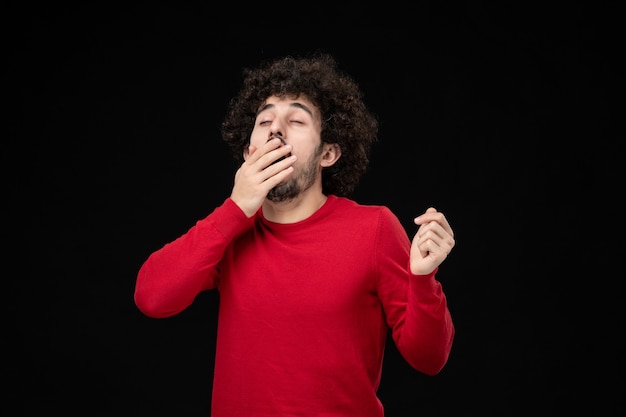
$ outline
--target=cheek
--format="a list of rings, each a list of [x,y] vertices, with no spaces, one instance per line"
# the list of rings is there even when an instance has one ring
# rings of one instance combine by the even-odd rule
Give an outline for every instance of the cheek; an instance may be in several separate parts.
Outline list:
[[[253,130],[250,136],[249,142],[251,146],[252,145],[256,146],[257,148],[264,144],[265,142],[265,137],[258,132]]]

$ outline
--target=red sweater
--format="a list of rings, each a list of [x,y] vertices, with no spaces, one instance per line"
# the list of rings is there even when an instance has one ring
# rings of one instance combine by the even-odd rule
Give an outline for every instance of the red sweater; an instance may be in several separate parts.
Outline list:
[[[437,374],[447,362],[454,335],[454,328],[443,291],[434,273],[424,276],[413,275],[409,268],[410,239],[396,216],[385,206],[362,206],[351,200],[330,195],[323,207],[307,219],[294,224],[278,224],[265,220],[261,210],[250,219],[229,199],[180,237],[149,256],[138,273],[135,294],[136,305],[147,316],[161,318],[175,315],[189,306],[201,291],[218,288],[220,298],[211,417],[242,416],[248,417],[309,416],[382,417],[383,407],[376,395],[380,380],[386,335],[389,328],[400,353],[417,370],[429,375]]]

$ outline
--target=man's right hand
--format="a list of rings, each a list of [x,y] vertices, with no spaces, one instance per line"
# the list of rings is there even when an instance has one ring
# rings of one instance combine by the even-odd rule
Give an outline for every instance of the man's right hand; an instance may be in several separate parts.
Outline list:
[[[244,152],[244,162],[235,173],[234,185],[230,197],[248,217],[253,216],[261,206],[270,190],[288,177],[293,171],[293,164],[296,159],[296,155],[291,155],[275,163],[274,162],[291,152],[291,145],[283,145],[280,139],[276,138],[266,143],[258,149],[252,145]]]

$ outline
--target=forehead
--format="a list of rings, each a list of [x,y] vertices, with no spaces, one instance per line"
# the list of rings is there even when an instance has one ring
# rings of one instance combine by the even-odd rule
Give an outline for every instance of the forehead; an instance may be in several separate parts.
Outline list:
[[[309,100],[305,96],[291,97],[285,97],[269,96],[259,107],[256,114],[258,114],[266,110],[273,109],[281,111],[300,110],[305,112],[311,115],[311,117],[318,118],[320,117],[319,109]]]

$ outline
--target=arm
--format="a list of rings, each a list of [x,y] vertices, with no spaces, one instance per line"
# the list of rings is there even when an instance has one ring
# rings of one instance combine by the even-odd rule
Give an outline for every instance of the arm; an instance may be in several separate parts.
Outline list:
[[[152,253],[140,268],[136,282],[134,299],[139,310],[149,317],[160,318],[172,316],[179,313],[189,306],[200,292],[216,287],[219,273],[219,262],[226,248],[233,239],[252,225],[253,219],[246,216],[230,198],[204,219],[200,220],[185,234]]]
[[[417,370],[428,375],[435,375],[442,369],[448,359],[454,336],[454,327],[441,284],[436,279],[439,265],[454,244],[444,237],[430,238],[434,230],[441,231],[432,223],[429,228],[422,226],[416,235],[412,245],[398,220],[389,212],[389,216],[383,216],[380,237],[381,245],[379,258],[381,271],[388,275],[390,279],[381,279],[379,294],[383,303],[388,323],[392,330],[392,337],[399,351],[408,363]],[[434,212],[427,212],[419,218],[418,222],[438,222],[433,217],[441,219],[442,214]],[[442,249],[444,239],[451,246]]]
[[[447,306],[447,301],[441,285],[435,278],[436,269],[432,274],[421,276],[409,276],[409,288],[407,305],[402,332],[394,336],[394,340],[403,357],[416,369],[430,376],[438,374],[447,362],[452,346],[455,331],[450,312]]]
[[[219,273],[219,263],[227,247],[234,238],[253,224],[254,215],[261,206],[268,191],[292,172],[293,157],[271,165],[273,161],[291,150],[289,146],[281,146],[280,139],[267,142],[259,151],[253,146],[247,148],[244,156],[246,160],[237,171],[231,195],[225,202],[206,218],[197,222],[187,233],[151,254],[141,267],[137,278],[134,299],[139,309],[148,316],[158,318],[173,316],[187,308],[201,291],[216,287]]]

